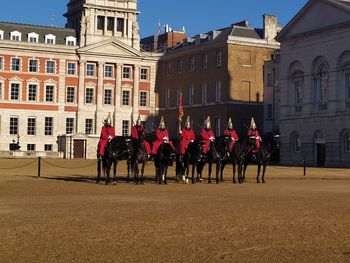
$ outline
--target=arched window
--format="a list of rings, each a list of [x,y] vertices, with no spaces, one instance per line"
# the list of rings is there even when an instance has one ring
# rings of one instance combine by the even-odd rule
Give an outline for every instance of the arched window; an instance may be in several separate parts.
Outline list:
[[[295,153],[300,153],[301,151],[301,139],[298,133],[297,132],[293,132],[291,136],[292,151]]]
[[[345,154],[346,153],[350,152],[350,136],[349,132],[344,132],[342,138],[342,150]]]
[[[314,78],[315,93],[315,97],[316,103],[320,104],[324,104],[327,103],[328,99],[329,81],[329,74],[327,65],[323,62],[319,67],[318,71]]]

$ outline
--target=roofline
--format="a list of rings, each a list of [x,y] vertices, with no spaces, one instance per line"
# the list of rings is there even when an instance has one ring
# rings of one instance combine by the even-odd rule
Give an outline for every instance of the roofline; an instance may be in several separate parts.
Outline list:
[[[50,26],[42,25],[38,25],[22,23],[13,22],[1,21],[0,20],[0,24],[3,23],[3,24],[14,25],[30,27],[34,27],[45,28],[58,30],[67,31],[73,31],[75,30],[71,28],[61,27]]]

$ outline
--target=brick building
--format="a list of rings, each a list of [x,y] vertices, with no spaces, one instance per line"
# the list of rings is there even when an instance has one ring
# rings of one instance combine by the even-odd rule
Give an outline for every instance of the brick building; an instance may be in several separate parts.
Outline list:
[[[280,28],[277,22],[277,18],[273,16],[263,15],[264,29],[250,28],[247,21],[243,21],[222,29],[211,31],[204,34],[199,34],[194,37],[185,39],[182,44],[167,50],[159,61],[156,88],[156,98],[159,109],[158,116],[164,116],[172,136],[175,136],[178,129],[178,109],[180,93],[182,93],[185,117],[190,114],[194,128],[198,132],[207,116],[211,116],[212,122],[212,127],[217,135],[222,134],[229,117],[233,119],[235,127],[241,135],[246,134],[252,115],[256,118],[258,129],[263,130],[263,102],[264,98],[263,81],[263,69],[264,61],[270,60],[275,49],[279,48],[279,44],[274,39]]]
[[[154,92],[158,55],[140,51],[140,41],[137,17],[137,0],[110,1],[98,0],[70,0],[67,5],[67,21],[66,28],[60,28],[1,22],[0,27],[0,151],[7,155],[11,141],[20,139],[21,152],[16,154],[29,155],[61,155],[67,158],[95,158],[96,148],[102,122],[110,112],[113,116],[113,123],[119,136],[129,134],[132,117],[136,118],[139,113],[144,121],[155,113],[155,96]]]

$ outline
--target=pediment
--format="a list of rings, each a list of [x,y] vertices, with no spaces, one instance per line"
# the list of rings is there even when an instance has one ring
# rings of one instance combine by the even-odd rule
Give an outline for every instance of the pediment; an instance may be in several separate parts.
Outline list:
[[[278,42],[282,39],[290,38],[297,35],[303,34],[314,31],[331,27],[345,23],[350,22],[350,3],[345,3],[341,1],[335,0],[310,0],[283,29],[277,37]]]
[[[58,82],[52,79],[47,79],[49,80],[45,80],[44,83],[58,84],[56,83]]]
[[[16,76],[9,79],[9,80],[13,82],[21,82],[24,80]]]
[[[86,81],[85,86],[89,86],[92,87],[97,86],[97,84],[91,81],[88,82],[87,83]]]
[[[142,53],[135,49],[127,45],[119,40],[115,38],[112,39],[93,44],[82,48],[77,51],[80,53],[85,53],[97,55],[104,55],[116,57],[120,56],[123,57],[142,57]]]
[[[33,82],[40,83],[40,80],[39,80],[35,78],[31,78],[26,81],[28,82]]]

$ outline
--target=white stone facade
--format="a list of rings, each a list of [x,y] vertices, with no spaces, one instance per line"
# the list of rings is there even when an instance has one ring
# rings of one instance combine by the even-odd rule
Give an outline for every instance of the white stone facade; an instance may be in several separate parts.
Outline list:
[[[319,1],[309,1],[281,32],[277,39],[281,43],[280,58],[281,56],[279,83],[280,109],[281,155],[281,162],[291,164],[301,164],[304,159],[307,164],[322,166],[350,166],[350,160],[350,81],[350,49],[349,45],[350,33],[350,5],[349,1],[329,0],[321,0]]]

